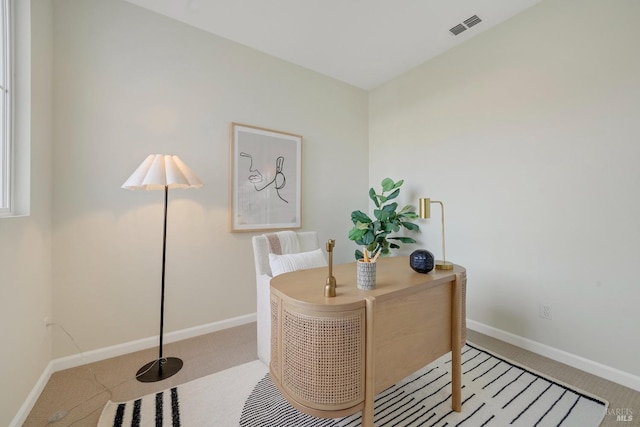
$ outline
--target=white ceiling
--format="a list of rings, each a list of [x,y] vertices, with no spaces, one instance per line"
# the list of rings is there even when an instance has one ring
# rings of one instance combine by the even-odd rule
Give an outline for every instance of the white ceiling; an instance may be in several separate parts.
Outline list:
[[[132,3],[282,59],[364,89],[372,89],[528,8],[542,0],[135,0],[125,0]],[[483,21],[454,37],[449,29],[476,14]]]

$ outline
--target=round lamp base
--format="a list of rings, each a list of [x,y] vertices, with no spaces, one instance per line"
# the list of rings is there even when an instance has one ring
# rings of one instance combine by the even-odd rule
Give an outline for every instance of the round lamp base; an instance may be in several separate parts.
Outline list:
[[[183,367],[183,362],[181,359],[173,357],[170,357],[159,360],[155,360],[146,364],[137,371],[136,378],[138,381],[147,383],[160,381],[170,377],[177,373]]]
[[[453,264],[449,262],[441,261],[436,261],[436,266],[434,267],[438,270],[449,270],[453,269]]]

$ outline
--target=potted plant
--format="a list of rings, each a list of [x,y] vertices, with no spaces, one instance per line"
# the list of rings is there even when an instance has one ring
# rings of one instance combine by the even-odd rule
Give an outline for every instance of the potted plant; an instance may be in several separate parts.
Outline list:
[[[354,226],[349,232],[349,239],[354,241],[358,245],[368,251],[367,257],[378,255],[383,257],[391,255],[391,249],[398,249],[401,243],[409,244],[417,242],[414,238],[398,236],[389,237],[389,234],[399,232],[402,228],[412,231],[419,231],[419,226],[411,221],[419,217],[414,211],[412,206],[407,205],[398,211],[398,202],[390,202],[399,196],[403,180],[396,182],[389,178],[385,178],[381,183],[383,191],[378,195],[373,187],[369,189],[369,196],[375,205],[374,214],[375,220],[371,219],[368,215],[359,210],[353,211],[350,216]],[[355,252],[356,260],[364,258],[364,253],[358,248]]]

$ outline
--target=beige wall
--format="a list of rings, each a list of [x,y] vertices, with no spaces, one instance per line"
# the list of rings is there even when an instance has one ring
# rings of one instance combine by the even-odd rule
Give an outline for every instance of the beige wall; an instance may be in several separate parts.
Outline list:
[[[30,200],[23,199],[20,204],[24,208],[30,205],[30,216],[0,218],[0,323],[2,327],[2,344],[0,348],[0,385],[0,425],[9,425],[51,359],[51,333],[45,328],[43,318],[51,316],[52,304],[51,273],[51,51],[51,2],[47,0],[36,0],[30,9],[29,1],[16,2],[16,23],[25,24],[31,19],[36,30],[29,34],[29,25],[20,25],[16,38],[16,74],[21,76],[16,89],[16,124],[15,133],[19,159],[18,163],[30,165],[31,176],[21,177],[22,190],[31,182]],[[20,195],[29,197],[28,192]]]
[[[163,192],[129,192],[119,187],[149,153],[171,153],[179,155],[206,184],[202,189],[170,191],[169,197],[166,292],[165,333],[256,312],[255,286],[251,234],[228,232],[229,123],[239,122],[303,135],[303,229],[318,231],[321,241],[336,238],[336,259],[348,260],[354,248],[347,237],[353,203],[366,204],[368,160],[368,93],[121,1],[85,0],[58,0],[54,1],[54,143],[54,318],[70,331],[85,351],[157,335],[159,304],[162,239]],[[55,333],[53,358],[78,353],[63,333]]]
[[[365,92],[120,1],[64,0],[32,2],[31,83],[31,120],[20,125],[20,137],[30,139],[31,189],[30,216],[0,220],[0,320],[4,323],[0,382],[14,387],[0,392],[0,426],[9,423],[51,359],[78,352],[63,334],[47,332],[41,322],[45,315],[64,325],[86,351],[156,335],[160,276],[162,192],[125,192],[119,187],[149,152],[175,152],[205,181],[205,188],[170,193],[167,280],[166,331],[180,330],[256,311],[250,235],[228,233],[229,123],[234,121],[303,134],[303,228],[320,231],[320,239],[337,238],[336,261],[350,261],[354,246],[346,238],[351,210],[367,206],[366,190],[386,176],[406,180],[402,202],[413,203],[424,195],[445,201],[447,209],[447,254],[469,270],[468,315],[474,320],[637,375],[637,302],[640,298],[633,267],[638,256],[640,203],[637,199],[640,101],[640,61],[634,51],[640,35],[633,19],[640,11],[637,1],[549,0],[370,93]],[[439,254],[439,227],[437,219],[424,223],[419,245]],[[537,318],[538,302],[553,305],[553,321]]]
[[[640,57],[637,53],[640,30],[635,21],[640,14],[640,3],[634,0],[603,1],[595,0],[548,0],[373,91],[370,97],[370,173],[372,183],[387,175],[408,180],[408,198],[431,197],[445,202],[448,258],[469,268],[468,316],[473,320],[639,376],[638,358],[640,343],[637,338],[640,321],[637,261],[640,257],[640,201],[638,197],[640,146]],[[420,244],[440,256],[439,209],[434,207],[435,219],[424,224]],[[552,305],[553,321],[538,318],[538,302]]]

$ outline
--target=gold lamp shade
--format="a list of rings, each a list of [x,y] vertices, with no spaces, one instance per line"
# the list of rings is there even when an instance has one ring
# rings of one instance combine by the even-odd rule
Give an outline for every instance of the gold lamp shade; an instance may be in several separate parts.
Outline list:
[[[435,268],[442,270],[449,270],[453,268],[453,264],[446,261],[445,248],[445,235],[444,212],[444,204],[440,201],[432,200],[429,198],[420,198],[419,203],[419,217],[422,219],[427,219],[431,218],[430,205],[437,202],[441,207],[442,238],[442,251],[443,259],[435,262],[436,263]]]

